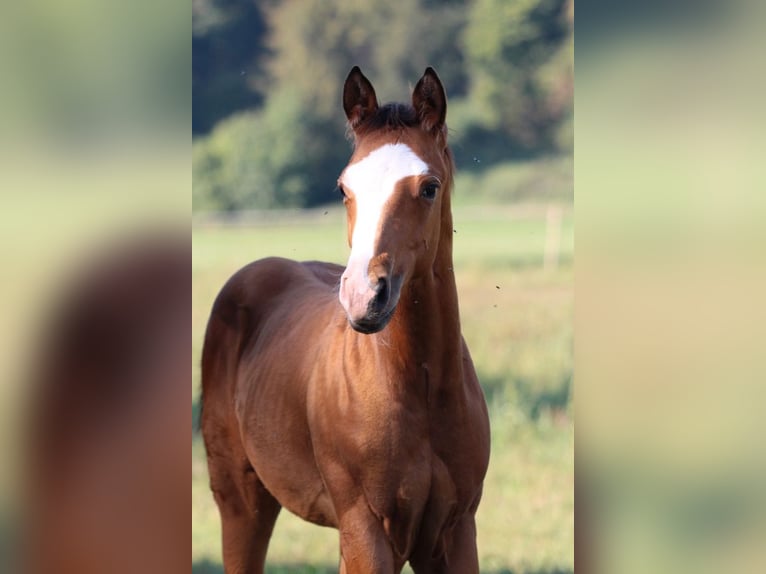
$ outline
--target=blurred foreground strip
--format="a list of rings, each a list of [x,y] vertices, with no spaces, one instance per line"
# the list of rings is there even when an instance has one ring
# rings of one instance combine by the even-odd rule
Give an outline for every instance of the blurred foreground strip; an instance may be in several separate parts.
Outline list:
[[[191,374],[190,348],[190,277],[191,263],[188,234],[164,229],[112,244],[77,270],[64,287],[33,358],[34,384],[30,389],[28,418],[23,435],[27,438],[22,477],[26,517],[22,545],[24,572],[69,574],[179,572],[188,570],[189,487],[188,480],[190,411],[188,405],[188,386]]]
[[[660,9],[608,27],[609,45],[585,46],[577,58],[577,116],[576,179],[577,184],[576,359],[578,541],[581,571],[633,573],[766,572],[766,462],[764,405],[766,401],[766,304],[766,200],[763,156],[766,151],[762,98],[766,77],[754,63],[754,54],[763,54],[763,3],[718,3],[673,11],[677,19]]]
[[[0,571],[48,574],[165,573],[188,571],[188,490],[190,245],[188,227],[191,188],[189,123],[191,110],[188,6],[180,2],[148,3],[87,0],[64,5],[50,0],[4,4],[0,18],[0,73],[4,88],[0,97],[0,450]]]

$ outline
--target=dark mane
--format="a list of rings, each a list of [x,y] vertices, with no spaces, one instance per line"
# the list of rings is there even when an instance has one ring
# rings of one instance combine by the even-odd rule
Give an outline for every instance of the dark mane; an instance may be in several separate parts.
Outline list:
[[[419,124],[417,115],[413,107],[407,104],[397,103],[392,102],[381,106],[377,109],[373,115],[366,119],[356,129],[358,135],[363,135],[370,132],[380,130],[394,130],[415,127]],[[353,140],[353,132],[349,131],[349,135]]]

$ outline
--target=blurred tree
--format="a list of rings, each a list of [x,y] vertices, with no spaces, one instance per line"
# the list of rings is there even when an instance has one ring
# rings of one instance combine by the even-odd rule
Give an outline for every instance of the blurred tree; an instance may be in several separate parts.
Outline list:
[[[301,124],[303,120],[296,93],[280,93],[269,100],[269,104],[261,112],[246,112],[235,115],[218,124],[209,138],[196,142],[193,147],[193,201],[195,209],[210,209],[228,211],[247,209],[265,209],[279,207],[304,207],[307,202],[309,185],[306,144]]]
[[[429,65],[437,68],[448,91],[453,97],[465,93],[466,79],[457,38],[464,22],[462,2],[428,6],[414,0],[402,0],[396,3],[387,3],[376,0],[294,0],[275,4],[269,12],[271,31],[269,46],[273,55],[269,65],[270,78],[279,85],[293,86],[305,95],[306,103],[318,117],[338,119],[340,96],[343,80],[352,66],[357,65],[372,79],[381,101],[401,99]]]
[[[343,80],[352,66],[358,64],[373,82],[380,102],[405,99],[427,65],[436,67],[448,93],[453,147],[459,167],[480,171],[498,162],[571,150],[572,52],[572,0],[519,0],[511,4],[502,0],[402,0],[396,4],[373,0],[254,0],[193,0],[194,33],[198,43],[194,53],[194,133],[203,133],[221,118],[250,107],[254,111],[220,123],[208,139],[195,143],[195,209],[315,205],[332,200],[332,187],[351,150],[344,144],[345,120],[340,106]]]
[[[332,127],[306,111],[299,93],[292,89],[282,89],[271,94],[263,108],[255,112],[239,113],[219,123],[209,137],[195,141],[193,148],[193,210],[229,210],[260,209],[315,206],[338,198],[334,193],[335,181],[350,152],[341,132],[329,146],[327,138],[318,136]]]
[[[258,88],[257,78],[261,74],[265,50],[266,23],[257,2],[250,0],[192,0],[192,84],[193,100],[192,131],[194,135],[204,134],[210,131],[216,122],[238,111],[258,106],[263,102],[263,94]]]
[[[465,52],[470,80],[468,110],[462,110],[466,117],[461,118],[461,123],[472,133],[465,139],[477,145],[503,141],[518,151],[537,153],[572,148],[565,133],[557,132],[560,123],[571,117],[573,86],[572,0],[519,0],[512,2],[501,0],[476,0],[470,10],[464,37]]]
[[[417,0],[404,0],[394,5],[373,0],[295,0],[291,2],[274,3],[266,12],[271,32],[268,46],[272,54],[268,66],[269,74],[261,78],[276,90],[265,102],[265,109],[274,108],[282,94],[294,94],[301,121],[289,126],[283,135],[298,140],[306,170],[303,188],[307,194],[302,204],[309,206],[332,200],[331,190],[350,153],[350,147],[343,144],[345,136],[345,119],[340,105],[343,81],[353,65],[360,65],[373,81],[380,101],[405,98],[414,83],[428,65],[443,66],[440,72],[450,88],[459,94],[467,84],[457,44],[451,40],[458,35],[463,23],[461,3],[442,8],[422,6]],[[422,42],[423,29],[412,24],[420,21],[433,41]],[[412,47],[423,44],[424,48],[416,51]]]

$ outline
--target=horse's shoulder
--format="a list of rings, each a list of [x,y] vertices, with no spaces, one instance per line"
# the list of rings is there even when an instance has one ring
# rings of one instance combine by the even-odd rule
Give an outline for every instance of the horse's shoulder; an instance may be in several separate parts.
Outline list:
[[[293,260],[275,256],[257,260],[245,266],[233,276],[249,283],[256,281],[264,281],[281,283],[317,279],[323,282],[337,283],[340,279],[344,268],[336,264],[318,261],[308,261],[300,262]]]
[[[269,277],[278,279],[284,277],[290,277],[301,271],[301,265],[296,261],[282,257],[272,256],[254,261],[243,267],[239,272],[251,276]]]
[[[338,286],[343,269],[340,265],[316,261],[300,262],[280,257],[269,257],[250,262],[232,275],[220,292],[217,306],[233,304],[238,307],[261,307],[269,304],[277,298],[287,297],[289,293],[304,289],[308,286],[319,284],[328,287]]]
[[[300,264],[292,260],[276,257],[270,257],[251,262],[241,268],[232,275],[220,291],[214,308],[229,306],[242,307],[251,307],[253,303],[269,299],[285,291],[289,284],[293,282],[296,276],[302,273]]]
[[[244,266],[232,275],[225,288],[234,289],[252,288],[261,287],[265,284],[282,284],[290,281],[302,273],[302,266],[296,261],[280,257],[267,257],[252,262]]]
[[[305,261],[300,264],[313,275],[317,279],[321,282],[332,287],[338,285],[344,270],[342,266],[332,263],[317,261]]]

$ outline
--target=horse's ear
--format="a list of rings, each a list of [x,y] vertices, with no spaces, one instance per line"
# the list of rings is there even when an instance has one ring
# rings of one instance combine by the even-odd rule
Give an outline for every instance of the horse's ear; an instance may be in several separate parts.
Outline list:
[[[362,122],[374,114],[378,108],[378,104],[375,92],[373,87],[369,80],[364,76],[358,66],[354,66],[345,80],[343,95],[343,107],[351,129],[356,129]]]
[[[446,94],[441,82],[433,68],[428,67],[424,74],[415,86],[412,97],[412,103],[422,127],[428,131],[437,130],[441,130],[445,124],[446,116]]]

